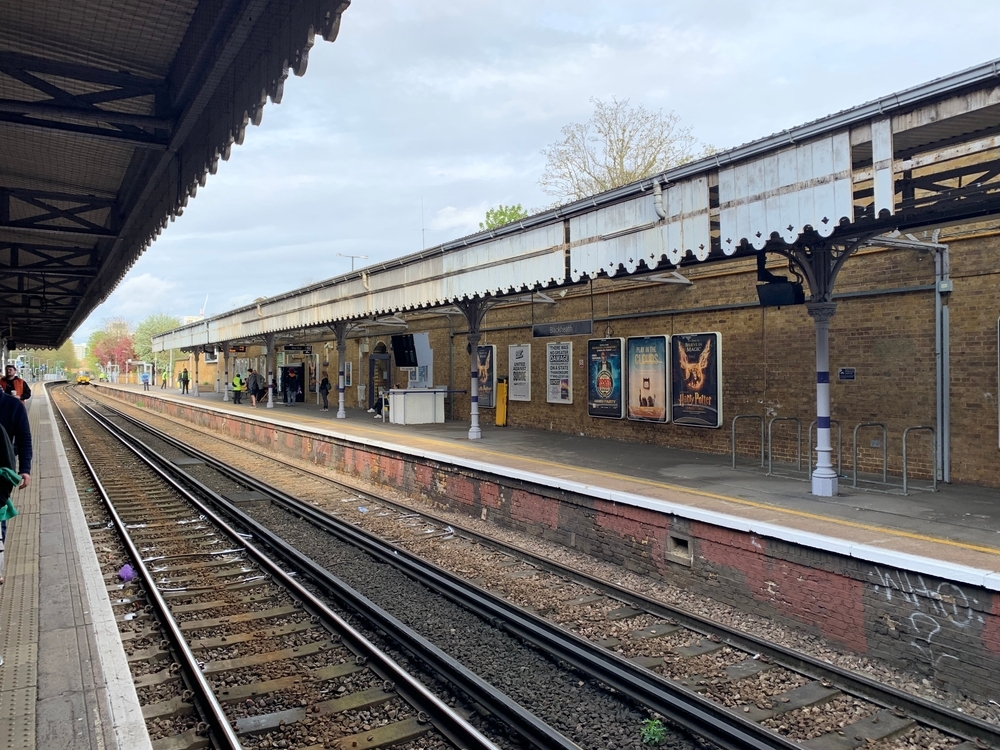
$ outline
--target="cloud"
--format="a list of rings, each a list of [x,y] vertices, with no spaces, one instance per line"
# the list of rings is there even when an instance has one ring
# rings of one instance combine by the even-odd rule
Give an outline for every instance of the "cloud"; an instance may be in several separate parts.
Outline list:
[[[459,209],[453,206],[447,206],[437,211],[429,223],[429,228],[436,230],[455,230],[459,236],[478,229],[479,222],[483,221],[488,205],[483,202],[476,205]]]
[[[141,318],[170,306],[171,293],[177,285],[172,281],[156,277],[148,273],[144,273],[138,276],[130,276],[121,283],[105,304],[112,307],[112,317],[124,317],[136,322]]]

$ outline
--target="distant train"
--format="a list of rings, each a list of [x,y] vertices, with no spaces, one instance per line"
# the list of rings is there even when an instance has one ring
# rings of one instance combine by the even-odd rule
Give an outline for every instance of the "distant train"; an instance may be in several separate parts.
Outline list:
[[[82,371],[78,373],[77,384],[85,385],[90,384],[91,378],[91,374],[87,371]]]

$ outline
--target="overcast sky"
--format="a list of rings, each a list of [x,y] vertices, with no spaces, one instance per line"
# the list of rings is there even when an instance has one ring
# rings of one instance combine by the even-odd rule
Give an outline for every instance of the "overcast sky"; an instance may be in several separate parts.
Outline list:
[[[281,105],[267,104],[261,127],[249,127],[245,140],[134,267],[111,296],[72,337],[81,343],[110,316],[137,321],[154,312],[184,315],[213,314],[351,270],[351,260],[336,254],[368,255],[357,267],[430,247],[476,230],[488,207],[505,202],[538,209],[553,202],[537,185],[545,162],[540,150],[559,139],[561,126],[589,119],[592,98],[627,98],[650,109],[674,110],[701,141],[723,150],[982,62],[998,54],[996,31],[1000,26],[1000,2],[925,0],[898,2],[798,2],[718,0],[713,2],[542,0],[356,0],[344,15],[338,40],[332,45],[317,37],[304,78],[289,78]]]

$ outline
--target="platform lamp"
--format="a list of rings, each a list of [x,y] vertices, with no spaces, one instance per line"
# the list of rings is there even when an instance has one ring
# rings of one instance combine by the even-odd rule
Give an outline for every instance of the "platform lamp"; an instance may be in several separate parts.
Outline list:
[[[778,307],[805,304],[805,297],[801,281],[789,282],[785,276],[775,275],[766,269],[766,256],[764,250],[757,253],[757,281],[765,283],[755,286],[761,307]]]

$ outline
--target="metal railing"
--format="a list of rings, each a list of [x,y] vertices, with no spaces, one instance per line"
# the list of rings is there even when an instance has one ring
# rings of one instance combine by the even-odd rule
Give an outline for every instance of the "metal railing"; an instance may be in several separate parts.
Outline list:
[[[881,484],[888,484],[887,477],[887,456],[888,458],[887,445],[888,431],[885,423],[869,422],[856,424],[853,433],[852,459],[853,475],[852,487],[858,488],[858,453],[857,436],[860,429],[870,427],[879,427],[882,431],[882,449],[883,453],[882,470],[883,478]]]
[[[765,422],[763,416],[757,415],[738,415],[733,418],[731,427],[732,439],[732,468],[736,468],[737,452],[736,429],[737,422],[742,419],[751,419],[760,421],[760,445],[761,457],[760,466],[764,467],[764,454],[765,450],[764,435]]]
[[[802,456],[801,445],[801,420],[797,417],[774,417],[767,423],[767,463],[768,467],[767,476],[773,475],[772,467],[773,465],[772,440],[773,424],[776,422],[795,422],[797,430],[797,470],[801,472],[802,466],[801,460]]]
[[[840,422],[836,420],[830,420],[831,427],[836,425],[838,437],[837,446],[837,472],[838,476],[843,476],[842,465],[842,430]],[[810,467],[812,467],[812,459],[814,447],[812,439],[813,429],[817,424],[817,420],[810,421],[808,432],[808,439]]]
[[[906,428],[903,433],[902,450],[902,487],[904,496],[908,495],[907,452],[907,436],[912,431],[929,431],[932,439],[931,446],[932,470],[932,484],[930,491],[937,491],[937,477],[938,471],[935,432],[934,428],[930,426],[912,426]],[[927,488],[921,487],[913,489],[927,490]]]

